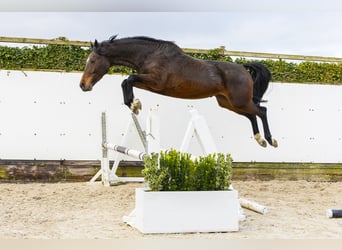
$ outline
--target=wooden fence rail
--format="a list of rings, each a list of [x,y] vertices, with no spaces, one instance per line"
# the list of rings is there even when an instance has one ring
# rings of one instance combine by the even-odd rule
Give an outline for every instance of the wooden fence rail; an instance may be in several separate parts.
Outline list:
[[[32,181],[54,182],[67,181],[71,182],[80,181],[88,181],[98,172],[101,167],[101,162],[96,160],[90,161],[54,160],[4,160],[0,159],[0,183],[5,182]],[[265,181],[276,180],[287,180],[326,181],[333,182],[342,181],[342,163],[335,164],[323,163],[273,163],[233,162],[233,180],[261,180]],[[144,166],[143,162],[139,161],[121,161],[116,174],[120,177],[142,177],[142,170]],[[111,160],[110,165],[115,164]]]
[[[299,55],[283,54],[267,53],[251,52],[235,51],[227,50],[222,46],[218,49],[220,49],[224,55],[230,56],[243,57],[255,58],[272,59],[292,60],[305,61],[328,62],[333,63],[342,63],[342,58],[333,57],[313,56]],[[0,43],[16,43],[39,44],[44,44],[67,45],[71,45],[85,47],[89,47],[91,42],[79,41],[72,41],[56,38],[58,39],[43,39],[31,38],[9,37],[0,37]],[[202,49],[183,48],[183,51],[187,53],[201,53],[206,54],[210,52],[210,50]]]
[[[72,45],[86,47],[90,47],[90,42],[78,41],[70,41],[57,38],[58,39],[47,39],[29,38],[9,37],[0,37],[0,42],[5,43],[17,43],[36,44],[43,44],[48,45],[46,44],[55,45]]]

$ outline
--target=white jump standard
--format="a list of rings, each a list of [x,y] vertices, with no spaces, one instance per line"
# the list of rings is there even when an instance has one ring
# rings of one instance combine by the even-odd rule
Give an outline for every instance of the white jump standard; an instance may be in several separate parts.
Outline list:
[[[146,152],[157,152],[160,150],[159,141],[159,124],[155,109],[150,109],[147,121],[146,130],[147,131],[143,131],[137,118],[135,114],[131,113],[131,118],[128,123],[127,127],[121,142],[120,141],[120,145],[107,142],[107,126],[106,113],[102,111],[101,118],[102,142],[102,153],[101,168],[98,172],[90,181],[91,183],[96,181],[97,178],[101,176],[102,183],[106,186],[110,186],[120,181],[124,181],[127,182],[132,181],[137,182],[143,182],[143,177],[121,177],[119,178],[116,174],[117,169],[121,160],[122,160],[124,155],[131,157],[139,161],[143,161],[144,157],[149,153]],[[132,128],[135,129],[138,135],[136,139],[138,141],[142,144],[145,152],[140,151],[126,147],[127,139],[129,132]],[[113,165],[110,169],[108,150],[112,150],[118,153],[114,161]]]

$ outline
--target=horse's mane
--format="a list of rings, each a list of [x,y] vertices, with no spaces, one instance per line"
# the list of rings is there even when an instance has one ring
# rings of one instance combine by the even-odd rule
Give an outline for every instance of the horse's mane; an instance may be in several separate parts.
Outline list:
[[[170,44],[175,45],[175,43],[171,41],[169,41],[158,39],[153,38],[145,36],[138,36],[134,37],[129,37],[125,39],[131,39],[142,40],[158,43],[166,43]]]
[[[171,48],[175,51],[179,51],[182,52],[181,48],[171,41],[162,40],[149,37],[145,36],[142,36],[128,37],[116,39],[117,35],[113,36],[108,39],[100,43],[98,43],[96,39],[94,45],[92,45],[93,51],[96,51],[97,53],[102,55],[105,54],[107,49],[116,44],[127,44],[133,45],[133,46],[143,42],[155,46],[166,48],[166,47]]]
[[[158,39],[153,38],[145,36],[140,36],[128,37],[116,39],[117,35],[110,37],[108,41],[105,41],[110,43],[119,42],[124,42],[130,40],[137,41],[142,40],[140,41],[145,41],[158,44],[162,44],[169,45],[173,46],[178,47],[173,41],[169,41]]]

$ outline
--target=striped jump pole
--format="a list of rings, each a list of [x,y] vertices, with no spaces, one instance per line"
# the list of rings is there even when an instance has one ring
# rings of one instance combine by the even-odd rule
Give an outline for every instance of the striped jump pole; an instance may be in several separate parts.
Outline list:
[[[329,218],[342,218],[342,209],[330,209],[326,210],[326,216]]]
[[[103,147],[129,156],[140,160],[144,160],[144,159],[147,155],[147,153],[132,149],[130,149],[126,147],[109,143],[105,143],[104,142]]]

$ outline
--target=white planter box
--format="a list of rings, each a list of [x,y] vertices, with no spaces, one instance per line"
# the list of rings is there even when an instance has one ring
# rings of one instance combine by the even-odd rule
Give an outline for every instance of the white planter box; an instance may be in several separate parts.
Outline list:
[[[189,191],[171,192],[167,191],[161,192],[152,192],[142,188],[136,188],[136,199],[135,208],[129,216],[125,216],[123,221],[136,228],[143,233],[178,233],[201,232],[218,232],[239,231],[239,210],[238,193],[236,190],[218,191]]]

